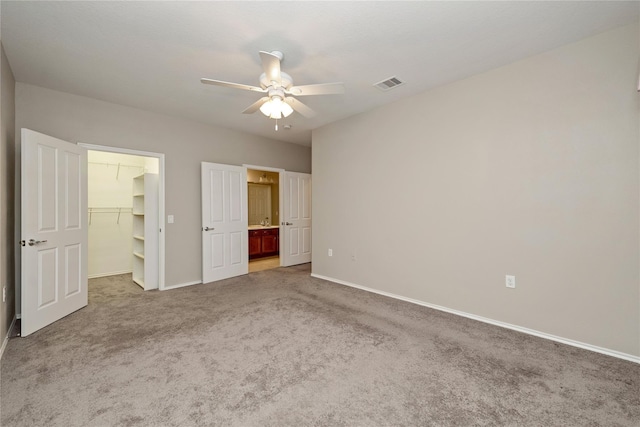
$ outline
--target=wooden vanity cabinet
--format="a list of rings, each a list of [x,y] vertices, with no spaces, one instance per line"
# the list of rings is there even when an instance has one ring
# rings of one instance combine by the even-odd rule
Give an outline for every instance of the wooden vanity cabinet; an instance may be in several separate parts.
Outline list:
[[[272,230],[267,230],[271,233],[262,235],[262,253],[266,255],[274,255],[278,253],[278,232],[277,228]]]
[[[260,234],[260,230],[249,230],[249,244],[248,248],[249,252],[249,258],[251,259],[260,256],[262,252],[262,237]]]
[[[267,229],[249,230],[249,259],[253,259],[263,257],[279,255],[279,228],[273,228],[271,229]]]

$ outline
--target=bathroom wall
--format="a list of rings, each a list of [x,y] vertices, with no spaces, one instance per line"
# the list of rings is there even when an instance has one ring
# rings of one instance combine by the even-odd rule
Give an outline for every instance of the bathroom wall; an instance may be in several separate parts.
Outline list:
[[[271,207],[272,211],[271,218],[271,225],[278,225],[280,221],[279,214],[279,184],[271,184],[271,196],[272,200]]]
[[[247,169],[247,181],[251,183],[260,183],[260,178],[266,174],[266,179],[274,182],[270,184],[271,190],[271,213],[270,218],[271,224],[275,225],[279,224],[279,173],[275,172]]]

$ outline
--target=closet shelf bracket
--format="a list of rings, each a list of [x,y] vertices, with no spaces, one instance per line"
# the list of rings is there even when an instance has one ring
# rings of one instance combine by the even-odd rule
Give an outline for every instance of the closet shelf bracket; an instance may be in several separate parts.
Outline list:
[[[89,215],[89,219],[88,224],[91,225],[92,219],[93,214],[117,214],[117,219],[116,223],[118,224],[122,213],[132,213],[132,208],[124,207],[89,207],[88,210]]]

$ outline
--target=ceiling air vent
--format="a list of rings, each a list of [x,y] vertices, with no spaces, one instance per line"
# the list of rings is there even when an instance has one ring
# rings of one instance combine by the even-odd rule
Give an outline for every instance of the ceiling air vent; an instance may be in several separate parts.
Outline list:
[[[399,79],[395,76],[386,79],[380,82],[374,84],[373,86],[383,91],[386,91],[404,84],[404,82]]]

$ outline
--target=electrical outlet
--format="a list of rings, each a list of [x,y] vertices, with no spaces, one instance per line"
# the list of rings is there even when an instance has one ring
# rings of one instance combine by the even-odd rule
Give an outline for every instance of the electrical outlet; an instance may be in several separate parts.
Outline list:
[[[331,257],[332,257],[333,253],[332,249],[328,249],[328,256]]]
[[[356,251],[353,251],[351,256],[351,260],[355,262],[357,259],[356,255]]]
[[[506,275],[505,278],[506,283],[506,287],[511,288],[515,288],[516,286],[516,281],[515,276],[511,275]]]

